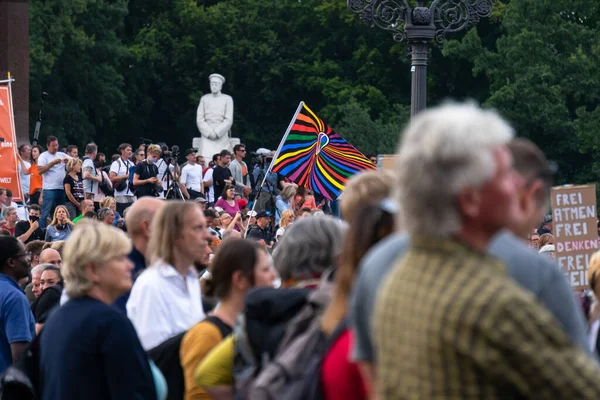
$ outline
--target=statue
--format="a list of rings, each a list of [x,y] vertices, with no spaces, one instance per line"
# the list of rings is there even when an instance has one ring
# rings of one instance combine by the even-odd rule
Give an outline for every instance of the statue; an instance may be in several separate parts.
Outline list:
[[[213,155],[225,149],[232,151],[232,140],[230,140],[230,129],[233,123],[233,101],[232,97],[221,92],[225,79],[222,75],[214,73],[209,76],[211,93],[201,97],[197,112],[196,124],[201,134],[201,138],[194,139],[193,147],[198,148],[198,153],[203,155],[207,162],[211,160]]]

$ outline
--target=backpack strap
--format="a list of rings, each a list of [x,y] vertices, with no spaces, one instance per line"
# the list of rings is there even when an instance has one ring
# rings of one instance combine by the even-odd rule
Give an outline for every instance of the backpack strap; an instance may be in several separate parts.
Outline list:
[[[214,325],[218,328],[222,336],[222,338],[226,338],[228,336],[233,332],[233,328],[224,322],[219,318],[213,315],[211,315],[207,317],[206,316],[205,321],[206,321],[213,324]]]

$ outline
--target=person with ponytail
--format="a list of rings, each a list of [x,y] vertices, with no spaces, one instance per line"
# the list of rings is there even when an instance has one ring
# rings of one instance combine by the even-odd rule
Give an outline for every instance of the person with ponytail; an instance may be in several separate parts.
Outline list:
[[[235,322],[238,316],[244,309],[244,299],[246,294],[251,288],[273,286],[275,276],[267,251],[256,242],[243,239],[229,239],[220,246],[209,269],[210,275],[203,281],[202,294],[208,297],[213,297],[219,302],[213,313],[188,331],[181,342],[180,359],[185,379],[185,400],[198,399],[212,399],[209,395],[195,384],[195,372],[202,359],[220,342],[231,333]]]

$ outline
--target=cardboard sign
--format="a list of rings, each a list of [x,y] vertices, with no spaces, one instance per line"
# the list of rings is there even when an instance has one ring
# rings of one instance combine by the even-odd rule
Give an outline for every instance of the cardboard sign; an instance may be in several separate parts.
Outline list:
[[[552,189],[551,202],[552,206],[553,226],[552,230],[554,235],[556,260],[566,275],[571,287],[576,290],[582,290],[588,287],[587,274],[587,269],[591,255],[599,249],[597,225],[596,192],[595,185],[556,187]]]
[[[0,187],[9,189],[13,192],[13,201],[21,201],[22,197],[21,189],[20,176],[17,166],[17,144],[15,130],[13,108],[10,87],[6,82],[0,85]]]

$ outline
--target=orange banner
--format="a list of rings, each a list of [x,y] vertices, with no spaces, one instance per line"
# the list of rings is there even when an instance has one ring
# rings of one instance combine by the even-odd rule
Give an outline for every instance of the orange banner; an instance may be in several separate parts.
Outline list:
[[[13,192],[13,201],[21,201],[22,197],[20,179],[17,166],[17,145],[14,121],[12,98],[9,85],[3,82],[0,86],[0,187],[9,189]]]

